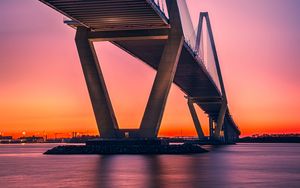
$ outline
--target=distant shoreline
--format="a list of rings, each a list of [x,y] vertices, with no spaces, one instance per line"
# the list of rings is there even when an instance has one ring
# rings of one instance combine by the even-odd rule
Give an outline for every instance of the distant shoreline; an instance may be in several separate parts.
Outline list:
[[[266,141],[251,139],[253,140],[247,140],[241,139],[236,142],[238,143],[267,143],[265,144],[271,143],[269,144],[274,143],[300,143],[300,140],[293,141],[279,140]],[[72,145],[76,144],[80,145],[85,144],[84,142],[80,143],[76,143],[60,142],[29,142],[25,143],[0,143],[0,145],[15,145],[38,144],[68,144]],[[204,145],[206,145],[205,143]]]
[[[273,137],[269,136],[271,137],[247,137],[241,138],[236,142],[239,143],[300,143],[300,138],[299,136],[287,137]]]
[[[64,143],[69,144],[82,144],[87,143],[85,142],[92,139],[99,138],[97,137],[88,136],[69,138],[65,138],[53,139],[45,140],[44,138],[40,137],[30,136],[32,137],[27,137],[23,139],[14,139],[10,136],[0,136],[0,144],[27,144],[25,143],[32,144],[36,143],[39,144],[43,143],[48,144],[60,144]],[[239,138],[236,143],[300,143],[300,134],[296,133],[294,134],[265,134],[259,135],[257,134],[250,136]],[[190,139],[196,139],[198,138],[194,137]],[[197,143],[200,144],[204,144],[202,143]]]

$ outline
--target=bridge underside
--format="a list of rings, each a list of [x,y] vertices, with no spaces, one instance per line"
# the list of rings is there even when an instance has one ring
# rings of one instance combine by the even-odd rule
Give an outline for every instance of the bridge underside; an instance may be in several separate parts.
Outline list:
[[[186,42],[180,42],[183,35],[178,6],[177,1],[167,1],[169,19],[152,0],[118,0],[114,1],[100,0],[40,0],[66,16],[73,20],[65,22],[77,29],[76,42],[92,103],[101,137],[110,138],[123,137],[125,132],[129,132],[131,137],[155,138],[157,135],[171,83],[175,83],[187,96],[189,100],[198,105],[209,117],[211,121],[211,138],[214,138],[215,131],[217,128],[216,124],[219,120],[224,97],[217,87],[215,83],[202,62],[191,48]],[[93,41],[109,41],[141,60],[157,71],[155,80],[147,105],[140,130],[124,131],[119,129],[116,120],[97,58],[93,46]],[[240,133],[230,114],[226,102],[222,124],[222,132],[226,141],[233,143]]]

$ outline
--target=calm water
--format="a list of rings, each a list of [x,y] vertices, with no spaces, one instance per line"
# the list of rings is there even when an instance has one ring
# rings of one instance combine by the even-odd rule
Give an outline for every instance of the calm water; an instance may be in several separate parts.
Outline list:
[[[28,144],[24,145],[0,145],[0,187],[105,187],[140,187],[144,188],[151,187],[221,187],[300,187],[300,144],[241,144],[211,148],[209,153],[193,155],[179,155],[175,156],[169,155],[154,156],[130,155],[98,156],[99,155],[51,156],[41,155],[45,150],[54,146],[54,144]]]

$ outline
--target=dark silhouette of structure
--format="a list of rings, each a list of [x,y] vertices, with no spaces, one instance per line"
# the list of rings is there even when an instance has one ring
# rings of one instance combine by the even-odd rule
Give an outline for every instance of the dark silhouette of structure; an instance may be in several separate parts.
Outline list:
[[[193,104],[197,104],[209,116],[210,139],[227,143],[235,142],[240,133],[229,112],[226,94],[208,13],[201,13],[196,37],[193,28],[188,28],[191,22],[185,1],[167,0],[159,3],[152,0],[39,0],[41,1],[69,18],[65,23],[76,29],[76,35],[75,40],[97,123],[101,138],[136,138],[151,139],[157,137],[171,84],[175,83],[186,95],[188,105],[200,140],[205,138]],[[124,50],[143,61],[157,71],[155,79],[139,129],[131,130],[120,130],[113,109],[102,72],[93,45],[93,41],[109,41]],[[206,22],[208,47],[211,59],[206,62],[203,53],[204,22]],[[167,11],[164,11],[162,7],[166,7]]]

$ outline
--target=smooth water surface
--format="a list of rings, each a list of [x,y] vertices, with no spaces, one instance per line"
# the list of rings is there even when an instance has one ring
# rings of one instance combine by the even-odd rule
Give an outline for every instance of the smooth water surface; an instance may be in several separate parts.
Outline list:
[[[55,146],[55,144],[31,144],[19,145],[0,145],[0,187],[105,187],[139,187],[143,188],[152,187],[184,187],[182,188],[194,187],[300,187],[300,144],[240,144],[227,146],[209,147],[210,152],[201,154],[189,155],[114,155],[107,156],[93,155],[42,155],[44,151]]]

